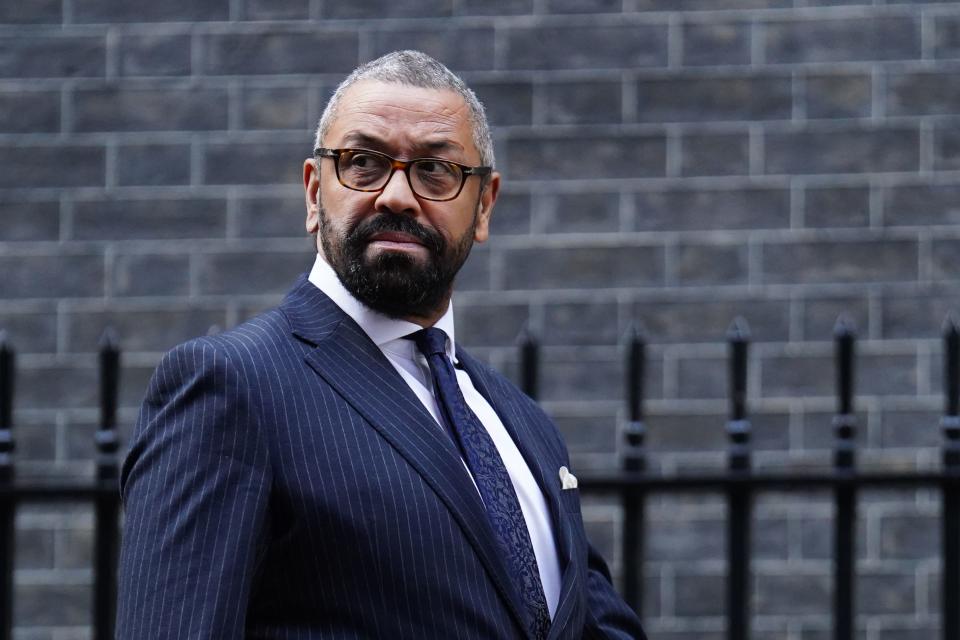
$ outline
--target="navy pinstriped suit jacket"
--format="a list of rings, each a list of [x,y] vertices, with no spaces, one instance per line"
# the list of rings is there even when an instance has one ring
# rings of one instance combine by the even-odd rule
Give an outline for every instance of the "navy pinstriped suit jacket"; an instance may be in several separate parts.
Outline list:
[[[456,638],[528,638],[518,601],[478,494],[453,444],[365,332],[303,276],[280,306],[220,336],[195,339],[166,354],[150,383],[121,479],[126,515],[122,553],[117,637],[134,640],[157,638],[413,638],[420,640]],[[611,587],[607,567],[586,542],[577,490],[561,490],[558,468],[570,462],[561,436],[542,411],[504,378],[458,349],[462,365],[501,417],[545,494],[552,518],[562,575],[561,596],[549,638],[644,638],[637,619]]]

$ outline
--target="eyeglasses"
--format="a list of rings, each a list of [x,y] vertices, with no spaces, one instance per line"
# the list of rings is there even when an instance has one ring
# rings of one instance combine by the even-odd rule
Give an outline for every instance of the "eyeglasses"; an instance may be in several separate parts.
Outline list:
[[[340,149],[316,148],[314,152],[317,159],[326,157],[335,159],[336,174],[340,184],[349,189],[364,192],[376,192],[384,190],[396,169],[405,173],[411,191],[418,197],[433,201],[447,201],[455,199],[461,191],[468,177],[472,175],[485,176],[492,172],[492,168],[487,166],[472,167],[447,160],[429,157],[403,161],[379,152],[365,149]]]

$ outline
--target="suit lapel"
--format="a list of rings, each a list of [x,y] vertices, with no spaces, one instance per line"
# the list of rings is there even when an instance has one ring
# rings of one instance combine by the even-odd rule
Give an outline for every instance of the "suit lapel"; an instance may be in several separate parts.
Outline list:
[[[572,597],[579,588],[578,563],[574,561],[575,548],[569,515],[562,503],[558,463],[554,469],[555,461],[563,459],[563,451],[550,451],[548,442],[543,433],[537,433],[540,418],[529,415],[517,390],[494,378],[483,365],[458,347],[457,358],[477,388],[495,410],[517,446],[546,499],[550,513],[561,570],[561,587],[557,607],[551,627],[550,638],[559,637],[573,611],[576,598]]]
[[[399,452],[441,499],[459,523],[464,535],[471,543],[521,628],[528,628],[482,502],[463,464],[456,447],[379,349],[357,324],[316,287],[303,277],[281,306],[289,319],[295,335],[316,345],[305,357],[306,362],[359,413]]]

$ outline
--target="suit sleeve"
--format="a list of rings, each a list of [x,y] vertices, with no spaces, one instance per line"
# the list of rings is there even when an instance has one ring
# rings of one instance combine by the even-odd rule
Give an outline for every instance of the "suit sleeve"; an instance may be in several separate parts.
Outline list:
[[[149,386],[121,476],[121,491],[125,512],[124,533],[120,564],[120,595],[118,605],[117,639],[242,638],[252,579],[263,537],[272,478],[266,448],[261,441],[259,421],[243,369],[232,364],[220,347],[211,339],[199,339],[178,347],[163,358]]]
[[[588,555],[587,586],[587,612],[583,637],[587,640],[601,639],[632,640],[647,640],[638,617],[614,589],[608,567],[599,553],[589,544]]]

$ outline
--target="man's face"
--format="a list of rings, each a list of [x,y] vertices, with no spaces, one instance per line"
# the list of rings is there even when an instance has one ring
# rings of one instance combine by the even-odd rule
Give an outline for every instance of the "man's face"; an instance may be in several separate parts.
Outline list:
[[[454,277],[467,257],[473,243],[487,240],[489,219],[499,186],[499,175],[490,176],[482,190],[480,176],[469,176],[461,192],[454,200],[439,202],[419,198],[413,193],[403,172],[395,170],[383,191],[370,193],[351,190],[338,183],[334,159],[324,158],[318,172],[313,160],[304,162],[308,233],[318,232],[318,248],[348,290],[364,304],[389,316],[432,323],[446,310]],[[346,90],[322,145],[328,148],[360,148],[378,151],[404,161],[422,157],[437,157],[471,166],[479,166],[480,156],[474,145],[467,104],[453,91],[442,91],[362,80]]]

